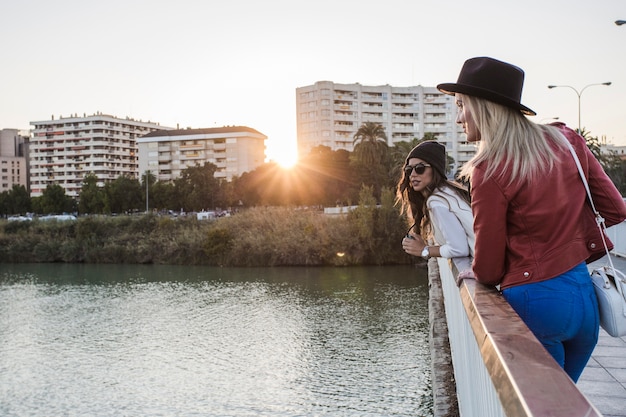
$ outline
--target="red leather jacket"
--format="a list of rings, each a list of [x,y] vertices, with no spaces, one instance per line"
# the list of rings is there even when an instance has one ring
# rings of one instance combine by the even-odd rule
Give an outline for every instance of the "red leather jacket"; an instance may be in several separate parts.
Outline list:
[[[517,285],[546,280],[558,276],[591,257],[595,253],[601,255],[605,250],[572,155],[566,149],[557,151],[560,159],[550,173],[532,183],[506,185],[502,179],[492,177],[484,182],[485,166],[481,164],[474,169],[471,180],[472,207],[476,240],[473,270],[477,280],[488,285],[501,285],[501,289]],[[596,208],[606,220],[607,227],[622,222],[626,217],[626,203],[586,145],[584,139],[561,123],[557,123],[565,137],[572,143],[587,177]]]

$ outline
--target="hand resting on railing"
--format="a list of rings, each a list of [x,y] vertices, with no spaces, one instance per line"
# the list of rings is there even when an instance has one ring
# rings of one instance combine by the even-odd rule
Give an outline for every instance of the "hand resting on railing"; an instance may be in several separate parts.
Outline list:
[[[456,278],[456,283],[459,288],[464,280],[467,279],[475,279],[474,272],[470,269],[465,269],[458,274]]]

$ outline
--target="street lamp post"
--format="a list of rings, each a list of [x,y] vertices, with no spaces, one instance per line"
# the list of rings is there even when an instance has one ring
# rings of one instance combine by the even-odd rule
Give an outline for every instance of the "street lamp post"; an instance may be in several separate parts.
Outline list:
[[[606,82],[600,83],[589,84],[585,86],[579,91],[573,87],[568,85],[548,85],[548,88],[551,89],[559,87],[566,87],[571,89],[577,94],[578,98],[578,132],[580,133],[582,132],[581,127],[581,97],[583,93],[588,87],[592,86],[601,85],[610,86],[612,82]]]
[[[145,170],[145,175],[144,177],[146,185],[146,214],[150,213],[149,212],[149,183],[148,179],[150,172],[148,169],[146,172]]]

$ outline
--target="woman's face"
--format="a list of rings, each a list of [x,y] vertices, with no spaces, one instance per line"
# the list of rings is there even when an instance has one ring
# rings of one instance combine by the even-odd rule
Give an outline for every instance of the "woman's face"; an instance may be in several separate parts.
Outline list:
[[[481,140],[481,136],[479,131],[473,118],[468,108],[464,105],[463,100],[461,94],[455,94],[455,99],[458,109],[456,123],[462,125],[463,129],[466,134],[468,142],[476,142]]]
[[[410,158],[408,161],[408,165],[404,166],[406,171],[410,166],[412,170],[407,175],[409,179],[409,183],[413,190],[420,193],[425,194],[426,187],[433,182],[433,168],[426,162],[418,158]],[[420,171],[424,169],[423,173],[419,174],[415,171]]]

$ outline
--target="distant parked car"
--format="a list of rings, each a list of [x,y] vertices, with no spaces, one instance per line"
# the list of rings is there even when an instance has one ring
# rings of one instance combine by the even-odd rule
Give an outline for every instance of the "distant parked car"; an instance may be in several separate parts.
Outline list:
[[[39,220],[45,221],[50,220],[64,221],[75,220],[77,219],[75,215],[67,214],[63,214],[61,215],[50,215],[39,217]]]
[[[197,213],[197,219],[199,220],[203,220],[214,219],[216,216],[216,212],[214,211],[203,211]]]
[[[7,218],[8,221],[32,221],[32,219],[31,217],[23,216],[12,216]]]

